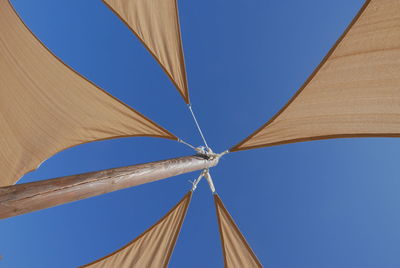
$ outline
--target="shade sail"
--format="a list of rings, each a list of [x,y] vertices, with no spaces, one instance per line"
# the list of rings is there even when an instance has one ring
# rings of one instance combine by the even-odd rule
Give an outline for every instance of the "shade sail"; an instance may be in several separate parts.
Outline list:
[[[184,58],[182,47],[181,37],[178,13],[178,9],[176,0],[102,0],[131,30],[135,34],[165,71],[184,99],[186,103],[189,103],[189,98]]]
[[[267,123],[246,139],[230,150],[235,151],[267,146],[289,143],[322,139],[353,137],[400,137],[400,0],[372,0],[366,2],[356,17],[342,36],[336,43],[311,76],[284,108],[280,111]]]
[[[0,153],[0,186],[10,185],[15,183],[23,174],[36,168],[39,164],[52,155],[66,148],[91,141],[120,137],[137,136],[150,136],[176,139],[173,135],[96,86],[65,65],[48,50],[42,44],[28,29],[20,19],[8,0],[0,0]]]
[[[254,268],[262,267],[256,256],[246,241],[246,240],[242,234],[217,194],[214,194],[214,199],[216,208],[223,251],[224,257],[224,263],[226,268],[235,268],[239,267]]]
[[[103,258],[81,267],[100,268],[112,268],[116,267],[121,268],[144,267],[167,267],[174,247],[183,222],[191,199],[192,192],[188,192],[183,199],[158,222],[153,226],[127,245],[115,252]]]

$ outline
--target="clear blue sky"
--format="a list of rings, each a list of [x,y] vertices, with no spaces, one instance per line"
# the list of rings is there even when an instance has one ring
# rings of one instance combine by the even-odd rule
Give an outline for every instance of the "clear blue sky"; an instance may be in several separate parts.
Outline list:
[[[317,141],[286,145],[228,154],[212,172],[217,191],[264,266],[276,268],[400,267],[400,168],[399,163],[400,139],[363,138]],[[255,130],[281,108],[307,78],[362,6],[363,0],[283,0],[230,0],[179,1],[179,8],[191,99],[209,143],[215,151],[220,152],[234,145]],[[40,39],[65,62],[109,92],[182,138],[197,145],[201,143],[183,100],[154,60],[129,31],[100,0],[12,0],[27,24]],[[161,217],[191,188],[188,180],[198,176],[194,173],[0,221],[0,267],[15,268],[75,267],[90,262],[119,248],[137,236]],[[192,154],[191,150],[176,142],[153,138],[126,138],[117,140],[91,143],[66,150],[49,159],[36,171],[25,176],[21,183]],[[207,184],[203,181],[195,193],[185,222],[169,267],[224,267],[213,201]]]

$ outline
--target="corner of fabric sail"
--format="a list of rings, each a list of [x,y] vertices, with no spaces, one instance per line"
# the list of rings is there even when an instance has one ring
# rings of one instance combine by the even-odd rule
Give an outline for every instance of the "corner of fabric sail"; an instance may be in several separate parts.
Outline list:
[[[242,142],[238,144],[233,147],[232,147],[228,150],[231,152],[235,152],[244,150],[248,149],[246,147],[242,147],[243,143],[244,142]]]
[[[128,244],[116,251],[106,256],[91,263],[81,266],[81,268],[88,267],[95,268],[118,267],[122,268],[139,267],[167,267],[171,257],[189,206],[192,195],[190,190],[171,210],[156,223]]]
[[[156,1],[140,0],[128,2],[127,0],[101,0],[128,28],[138,39],[160,66],[183,98],[186,104],[190,104],[186,69],[184,57],[179,18],[178,5],[176,0],[163,1]],[[159,17],[156,18],[160,21],[149,20],[149,12],[153,13],[158,12]],[[153,20],[157,17],[152,16]],[[162,35],[158,34],[162,31]],[[165,38],[169,36],[172,38]]]
[[[0,157],[0,169],[4,178],[0,184],[4,186],[13,184],[26,173],[35,170],[38,165],[53,155],[68,148],[90,142],[125,137],[157,137],[178,140],[176,136],[166,130],[107,92],[83,76],[66,64],[44,45],[24,22],[9,0],[0,0],[0,41],[3,45],[0,51],[0,68],[4,72],[2,83],[4,103],[0,108],[1,115],[0,120],[0,146],[2,150]],[[12,127],[6,126],[12,122]],[[18,106],[18,113],[14,108]]]
[[[218,194],[214,194],[214,199],[216,210],[219,228],[221,242],[223,251],[224,261],[225,267],[228,268],[244,267],[249,268],[262,268],[262,265],[253,251],[247,242],[245,238],[224,205]]]
[[[268,121],[245,139],[230,149],[231,152],[246,150],[292,143],[325,139],[356,137],[368,137],[375,136],[373,137],[386,136],[395,136],[392,134],[385,134],[379,133],[371,135],[370,133],[360,133],[358,134],[353,132],[343,133],[330,133],[316,134],[308,133],[301,136],[293,134],[291,137],[277,137],[271,138],[268,134],[268,130],[274,127],[274,133],[277,133],[277,127],[272,125],[287,109],[289,106],[293,108],[293,104],[300,96],[302,92],[307,90],[308,85],[312,82],[314,78],[320,71],[339,45],[343,40],[373,0],[366,0],[361,8],[351,22],[320,63],[300,88],[286,104]],[[287,130],[289,128],[288,123],[284,126]],[[263,137],[257,136],[260,132]],[[297,127],[292,124],[291,127],[293,128]]]

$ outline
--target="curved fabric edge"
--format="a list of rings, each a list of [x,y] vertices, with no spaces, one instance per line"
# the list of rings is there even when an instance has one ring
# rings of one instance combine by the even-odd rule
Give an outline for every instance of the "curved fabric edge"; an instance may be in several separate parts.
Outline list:
[[[274,143],[270,143],[254,146],[241,146],[249,140],[260,132],[265,128],[271,124],[274,120],[286,110],[289,106],[301,93],[307,86],[323,66],[352,27],[358,20],[368,6],[371,0],[366,0],[361,8],[342,34],[322,60],[317,67],[308,78],[300,88],[284,106],[266,123],[259,128],[253,133],[242,141],[228,150],[232,152],[265,147],[292,143],[310,141],[327,139],[342,138],[372,137],[400,137],[400,133],[398,136],[381,134],[380,135],[360,134],[354,135],[350,134],[334,135],[329,135],[297,139],[283,141]]]
[[[118,102],[140,116],[145,119],[163,132],[167,133],[166,134],[165,136],[154,136],[150,135],[148,136],[156,137],[160,137],[174,140],[178,140],[178,138],[170,132],[164,128],[160,126],[151,120],[146,117],[142,114],[125,103],[112,95],[84,76],[82,75],[62,60],[49,49],[32,31],[25,23],[11,2],[11,0],[7,0],[13,11],[20,21],[24,26],[31,34],[49,53],[61,63],[70,70],[83,79],[88,82],[95,87],[100,91]],[[126,137],[135,137],[135,135],[131,136],[123,136]],[[113,138],[115,137],[111,137],[111,139]],[[118,138],[120,137],[116,137],[114,138]]]
[[[184,87],[185,94],[183,94],[180,90],[179,92],[186,104],[190,104],[190,98],[188,86],[187,76],[185,60],[184,53],[181,30],[179,15],[178,9],[178,5],[177,1],[179,0],[175,0],[176,13],[178,29],[179,33],[179,41],[182,54],[182,65],[184,65],[180,67],[182,68],[184,74],[185,84],[185,89]]]
[[[177,22],[179,33],[179,38],[180,46],[182,54],[183,66],[181,66],[185,86],[183,90],[185,93],[182,92],[179,86],[165,66],[152,51],[145,42],[129,24],[123,17],[119,15],[119,13],[104,0],[101,0],[105,6],[106,5],[126,26],[137,38],[160,66],[164,72],[168,77],[184,100],[186,104],[190,104],[190,99],[188,87],[186,68],[184,61],[183,48],[181,37],[181,30],[179,18],[178,7],[177,0],[175,0]]]
[[[236,224],[228,211],[225,207],[222,201],[218,195],[219,194],[214,194],[214,202],[215,204],[218,223],[221,243],[223,251],[224,261],[224,267],[228,267],[228,262],[227,258],[226,245],[225,239],[223,235],[222,224],[220,213],[218,212],[220,208],[228,217],[228,220],[233,230],[240,238],[242,243],[245,247],[248,253],[250,254],[257,266],[257,267],[261,268],[263,267],[261,263],[247,242],[245,238]]]
[[[41,162],[34,168],[25,172],[14,184],[15,184],[20,180],[21,180],[23,176],[27,175],[28,173],[36,171],[40,166],[52,157],[64,151],[77,146],[84,145],[90,143],[98,142],[103,141],[112,140],[122,138],[129,138],[142,137],[147,138],[145,137],[158,138],[163,138],[167,139],[176,140],[162,136],[146,135],[129,135],[125,136],[121,135],[122,136],[114,136],[106,138],[98,139],[81,143],[71,146],[64,148],[51,155],[50,157],[45,159]],[[0,188],[3,187],[5,186],[0,186]]]
[[[141,118],[160,133],[162,133],[165,135],[155,135],[147,134],[117,135],[111,135],[107,137],[97,138],[74,144],[71,146],[62,147],[56,150],[49,155],[45,158],[41,158],[40,161],[32,161],[32,165],[27,166],[26,170],[22,170],[19,174],[17,173],[15,177],[8,179],[7,182],[0,183],[3,186],[12,185],[19,181],[24,175],[35,170],[45,161],[54,155],[62,151],[70,148],[76,146],[92,142],[127,137],[153,137],[164,138],[174,140],[179,140],[176,136],[146,117],[123,102],[113,96],[101,88],[66,64],[49,49],[31,30],[25,23],[16,10],[10,0],[7,0],[6,3],[7,3],[17,19],[19,20],[21,24],[33,38],[33,40],[36,40],[41,47],[54,58],[65,67],[80,79],[81,78],[100,92],[112,100],[115,101],[134,114]]]
[[[159,220],[149,228],[133,240],[121,248],[116,251],[105,256],[99,259],[92,262],[79,267],[80,268],[90,267],[90,266],[100,262],[122,251],[127,248],[133,244],[148,233],[155,227],[159,224],[174,212],[175,209],[179,207],[179,204],[180,206],[182,202],[185,202],[184,207],[184,212],[182,217],[179,222],[178,231],[174,236],[172,246],[167,253],[167,262],[164,267],[167,267],[177,241],[182,226],[187,213],[187,212],[191,199],[193,191],[189,191],[182,199]]]
[[[287,140],[282,141],[273,143],[269,143],[262,145],[253,146],[249,146],[238,148],[233,147],[231,152],[235,152],[253,149],[256,149],[265,147],[269,147],[288,144],[303,142],[315,141],[320,140],[340,139],[353,138],[396,138],[400,137],[400,134],[386,133],[388,134],[379,133],[381,134],[348,134],[332,135],[318,136],[306,138],[303,138]]]

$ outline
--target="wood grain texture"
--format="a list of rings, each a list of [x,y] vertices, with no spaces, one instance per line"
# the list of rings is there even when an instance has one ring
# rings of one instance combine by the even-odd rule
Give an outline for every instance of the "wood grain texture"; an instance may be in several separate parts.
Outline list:
[[[195,155],[130,166],[111,169],[69,176],[46,180],[4,187],[0,187],[0,219],[6,218],[75,201],[111,192],[118,190],[143,184],[194,171],[212,167],[218,164],[218,158],[212,159],[207,159],[206,157]]]

